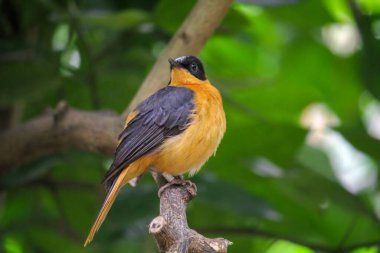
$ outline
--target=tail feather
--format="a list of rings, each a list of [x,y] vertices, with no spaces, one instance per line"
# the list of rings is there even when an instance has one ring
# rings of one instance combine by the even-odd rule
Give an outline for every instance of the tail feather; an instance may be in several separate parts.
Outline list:
[[[120,174],[114,182],[110,188],[97,217],[94,223],[84,244],[85,247],[92,241],[95,234],[99,229],[106,217],[120,190],[128,181],[136,176],[135,173],[131,173],[131,171],[129,168],[125,168]]]

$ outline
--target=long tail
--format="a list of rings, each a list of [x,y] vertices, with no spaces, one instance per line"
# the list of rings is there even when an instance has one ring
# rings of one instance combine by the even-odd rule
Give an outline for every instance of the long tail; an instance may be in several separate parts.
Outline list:
[[[134,170],[130,168],[127,168],[122,171],[113,184],[109,190],[107,195],[100,210],[95,222],[92,227],[86,240],[84,244],[85,247],[92,241],[95,234],[99,229],[106,217],[119,192],[122,187],[130,180],[135,177],[136,177],[136,170]]]

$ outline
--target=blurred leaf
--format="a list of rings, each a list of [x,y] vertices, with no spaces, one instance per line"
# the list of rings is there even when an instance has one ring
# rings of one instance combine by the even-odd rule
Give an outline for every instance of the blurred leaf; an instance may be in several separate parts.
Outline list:
[[[370,247],[366,248],[362,248],[351,252],[354,253],[377,253],[378,251],[378,247]]]
[[[361,8],[365,13],[369,14],[380,13],[380,2],[376,0],[357,0]]]
[[[305,146],[301,148],[298,155],[298,159],[300,163],[306,167],[311,169],[317,173],[333,181],[337,180],[334,174],[329,160],[325,153],[322,152],[322,151],[309,146]]]
[[[148,20],[148,15],[144,11],[136,9],[128,9],[118,12],[114,13],[94,12],[87,13],[81,16],[80,19],[83,24],[102,28],[107,29],[128,29],[140,24]]]
[[[59,156],[54,156],[54,155],[47,158],[43,158],[24,165],[18,168],[13,170],[7,174],[7,176],[0,179],[0,187],[3,188],[19,187],[38,180],[40,178],[46,176],[51,169],[57,164],[59,160]]]
[[[51,252],[53,251],[58,253],[62,252],[85,252],[85,249],[79,244],[72,240],[68,239],[58,232],[59,228],[34,227],[33,230],[29,230],[29,237],[34,241],[37,251],[44,252]]]
[[[245,3],[253,4],[257,5],[268,6],[277,6],[282,5],[295,4],[301,1],[302,0],[238,0],[238,2]]]
[[[335,1],[324,0],[324,3],[327,9],[335,19],[339,22],[352,22],[353,20],[351,11],[348,6],[347,1],[343,0],[333,0]]]
[[[195,0],[180,1],[174,0],[160,0],[156,6],[153,15],[153,19],[156,25],[157,25],[169,34],[173,34],[179,27],[185,19],[187,15],[195,3]]]
[[[202,181],[197,180],[198,185],[198,201],[202,201],[219,209],[224,209],[233,212],[239,216],[254,217],[269,219],[279,219],[279,213],[274,210],[268,203],[256,196],[240,187],[234,186],[220,180],[212,179],[212,177],[202,177]]]
[[[0,226],[3,228],[7,226],[9,227],[15,224],[26,223],[32,214],[33,210],[36,200],[37,195],[35,191],[31,191],[30,194],[25,194],[25,191],[15,191],[8,195],[5,201],[5,205],[1,207],[1,212],[2,214]]]
[[[14,62],[0,65],[0,75],[2,78],[2,84],[0,87],[0,104],[10,104],[15,101],[20,100],[29,100],[41,98],[51,90],[56,90],[60,85],[60,80],[54,68],[54,64],[49,64],[45,61],[36,61],[32,62]]]
[[[56,29],[53,35],[52,42],[52,46],[53,50],[57,51],[61,51],[65,49],[69,41],[69,25],[64,23],[65,24],[60,24]]]
[[[361,62],[362,66],[361,70],[364,83],[368,90],[378,99],[380,99],[380,89],[378,84],[380,83],[380,76],[377,70],[377,60],[380,56],[380,48],[378,45],[378,40],[375,28],[378,21],[374,16],[362,14],[355,4],[352,7],[352,11],[355,17],[361,37],[363,48],[361,54]]]
[[[258,47],[252,47],[252,41],[248,38],[231,38],[223,36],[215,36],[208,42],[207,46],[202,53],[202,58],[204,58],[211,71],[212,76],[215,76],[219,79],[226,80],[235,79],[235,82],[244,82],[247,84],[254,83],[257,78],[271,77],[276,73],[278,65],[278,60],[277,56],[267,49]],[[222,62],[223,66],[219,66]]]
[[[267,9],[268,13],[272,16],[276,18],[277,22],[281,22],[281,25],[291,25],[293,29],[301,29],[304,33],[303,35],[314,31],[314,29],[317,29],[321,26],[329,22],[332,22],[332,18],[324,7],[321,1],[304,0],[299,2],[299,4],[290,5],[286,5],[280,8],[273,8]],[[302,13],[302,15],[295,15],[298,14]],[[305,18],[306,15],[309,18]]]
[[[5,253],[22,253],[23,251],[22,246],[19,241],[14,238],[7,236],[9,237],[4,238],[4,247]]]
[[[232,4],[231,8],[230,9],[227,13],[223,20],[221,25],[220,26],[219,31],[237,32],[242,30],[249,29],[251,23],[249,19],[239,11],[239,7],[241,7],[241,5],[236,4]],[[256,8],[258,12],[262,11],[258,8]]]
[[[269,253],[312,253],[315,252],[305,247],[301,246],[291,243],[281,240],[276,242],[266,251]]]
[[[379,149],[380,145],[380,141],[368,135],[368,134],[361,122],[360,124],[359,124],[355,126],[338,128],[338,131],[352,144],[358,149],[363,152],[364,152],[372,157],[371,158],[376,160],[378,164],[380,164]]]

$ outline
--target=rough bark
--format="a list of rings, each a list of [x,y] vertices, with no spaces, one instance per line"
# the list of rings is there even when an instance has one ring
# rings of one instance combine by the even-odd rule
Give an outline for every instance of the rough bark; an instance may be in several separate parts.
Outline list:
[[[67,106],[66,102],[60,102],[55,110],[48,110],[40,116],[25,123],[9,129],[0,134],[0,173],[3,174],[13,167],[17,166],[36,158],[59,152],[68,148],[73,147],[82,150],[107,154],[112,154],[117,144],[117,135],[122,129],[122,122],[120,117],[114,113],[109,111],[104,111],[90,112],[73,109]]]
[[[189,228],[186,216],[186,210],[187,204],[196,194],[196,188],[194,184],[189,181],[182,181],[176,184],[171,184],[166,187],[165,180],[161,179],[156,179],[161,176],[155,176],[156,180],[161,187],[165,187],[160,193],[160,215],[151,221],[149,228],[149,232],[154,235],[160,252],[167,253],[222,253],[227,252],[227,247],[233,243],[223,238],[217,238],[213,239],[207,238],[193,230]]]

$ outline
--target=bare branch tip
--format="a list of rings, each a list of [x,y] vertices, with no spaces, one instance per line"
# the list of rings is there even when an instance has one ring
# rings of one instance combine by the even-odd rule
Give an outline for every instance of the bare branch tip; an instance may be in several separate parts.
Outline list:
[[[54,119],[54,123],[58,123],[63,117],[67,112],[69,110],[69,106],[67,102],[63,100],[61,100],[57,105],[53,115]]]
[[[161,231],[166,225],[167,224],[165,220],[162,216],[159,216],[152,220],[152,221],[149,226],[149,233],[153,234],[157,234],[157,233],[161,232]]]

